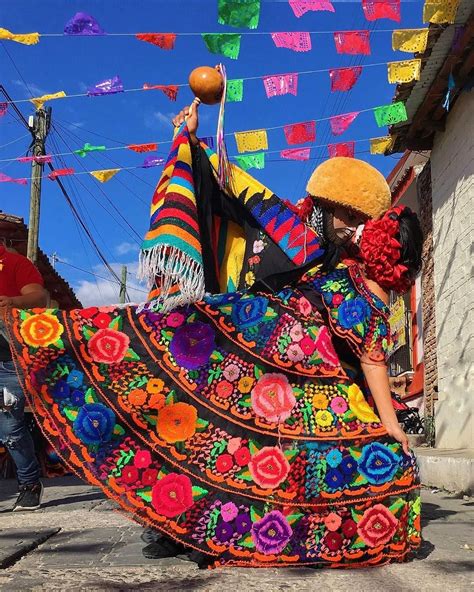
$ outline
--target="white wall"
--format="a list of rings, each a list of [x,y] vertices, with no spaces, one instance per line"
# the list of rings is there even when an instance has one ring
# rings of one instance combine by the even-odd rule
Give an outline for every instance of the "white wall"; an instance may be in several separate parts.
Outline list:
[[[474,448],[474,289],[473,271],[474,239],[474,91],[462,93],[448,117],[445,131],[437,133],[431,155],[432,177],[434,262],[435,278],[439,399],[436,405],[436,446],[442,448]]]

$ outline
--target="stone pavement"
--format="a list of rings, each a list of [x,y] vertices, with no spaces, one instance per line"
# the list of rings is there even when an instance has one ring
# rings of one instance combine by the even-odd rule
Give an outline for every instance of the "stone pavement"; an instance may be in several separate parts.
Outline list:
[[[71,477],[47,480],[42,510],[32,513],[11,513],[9,509],[14,501],[16,484],[12,481],[0,481],[0,590],[7,592],[30,591],[113,591],[156,590],[168,592],[237,590],[241,592],[308,591],[418,592],[425,591],[461,592],[474,589],[473,557],[474,553],[473,529],[474,503],[472,498],[455,499],[445,492],[423,491],[423,519],[426,557],[406,564],[399,564],[370,569],[349,570],[273,569],[248,569],[198,570],[194,564],[176,558],[154,561],[144,559],[141,553],[143,545],[140,539],[141,528],[133,523],[97,490]]]

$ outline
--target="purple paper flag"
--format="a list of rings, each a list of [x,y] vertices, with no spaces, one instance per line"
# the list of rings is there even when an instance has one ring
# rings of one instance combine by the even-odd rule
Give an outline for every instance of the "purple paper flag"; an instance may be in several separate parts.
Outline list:
[[[114,94],[119,93],[124,91],[122,82],[119,76],[114,76],[114,77],[104,80],[98,83],[93,86],[88,88],[87,93],[88,96],[97,96],[109,94]]]
[[[149,168],[162,165],[166,161],[162,158],[158,157],[154,155],[148,155],[150,156],[146,157],[144,161],[143,160],[142,168]]]
[[[309,159],[310,155],[310,148],[297,148],[295,149],[283,149],[280,153],[281,158],[293,160],[304,161]]]
[[[212,137],[204,137],[200,139],[210,148],[213,149],[214,147],[214,137],[210,136]]]
[[[78,12],[67,22],[64,28],[64,33],[67,35],[104,35],[105,31],[101,27],[95,18],[88,14],[83,12]]]
[[[351,124],[355,119],[358,116],[359,112],[352,112],[350,113],[334,116],[330,118],[330,124],[333,135],[340,135],[346,131],[346,130]]]

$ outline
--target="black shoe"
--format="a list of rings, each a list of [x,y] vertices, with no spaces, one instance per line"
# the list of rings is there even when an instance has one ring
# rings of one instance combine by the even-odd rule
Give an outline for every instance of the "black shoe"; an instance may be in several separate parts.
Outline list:
[[[140,537],[142,541],[148,545],[152,543],[156,543],[157,542],[164,537],[163,536],[158,530],[157,530],[151,527],[146,527],[142,533]]]
[[[31,511],[39,509],[41,504],[41,500],[43,493],[43,486],[41,482],[31,485],[26,485],[20,486],[20,492],[12,511],[14,512],[23,511]]]
[[[146,559],[159,559],[175,557],[186,553],[186,547],[163,536],[159,541],[151,543],[142,549],[142,553]]]

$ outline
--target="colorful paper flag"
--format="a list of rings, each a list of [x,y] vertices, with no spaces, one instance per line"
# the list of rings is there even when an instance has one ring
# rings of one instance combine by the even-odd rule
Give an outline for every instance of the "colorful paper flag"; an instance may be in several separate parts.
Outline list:
[[[9,182],[21,185],[27,185],[27,179],[25,178],[13,178],[5,174],[0,172],[0,182]]]
[[[329,158],[338,157],[348,157],[353,158],[355,150],[355,142],[344,142],[346,143],[330,144],[329,143],[328,147]]]
[[[89,143],[85,143],[83,147],[83,148],[74,151],[74,153],[84,158],[89,152],[98,151],[105,151],[107,147],[103,145],[99,146],[94,146]]]
[[[162,158],[154,155],[150,155],[145,158],[145,159],[142,165],[142,168],[150,168],[164,164],[165,160]]]
[[[240,34],[231,34],[228,33],[224,34],[202,34],[202,37],[209,51],[215,54],[221,54],[232,59],[237,59],[239,55],[241,36]]]
[[[234,79],[227,81],[226,96],[226,100],[229,102],[239,102],[243,100],[243,79]]]
[[[298,81],[298,73],[289,73],[291,74],[273,75],[263,77],[263,82],[267,97],[268,98],[288,94],[297,95]]]
[[[263,169],[265,165],[265,153],[261,152],[260,153],[238,156],[235,157],[239,166],[245,171],[251,168],[259,169]]]
[[[369,31],[365,30],[359,31],[343,31],[335,32],[334,35],[336,50],[338,54],[343,54],[356,55],[360,54],[365,55],[370,55],[371,51],[370,46]]]
[[[84,12],[78,12],[67,22],[64,28],[64,33],[67,35],[104,35],[105,32],[94,17]]]
[[[76,171],[72,168],[64,168],[60,169],[57,169],[49,174],[48,177],[50,180],[54,180],[58,177],[73,175]]]
[[[316,125],[315,121],[306,121],[308,122],[303,122],[284,126],[284,132],[286,140],[289,145],[292,145],[309,142],[314,142],[316,137]]]
[[[18,157],[16,160],[23,163],[36,162],[40,164],[43,164],[52,162],[52,155],[39,155],[35,156],[30,156]]]
[[[421,59],[415,59],[411,60],[392,62],[387,63],[388,73],[388,79],[389,83],[408,83],[414,80],[419,80],[421,69]]]
[[[377,125],[380,127],[387,125],[393,125],[407,120],[408,118],[405,105],[402,101],[378,107],[374,109],[374,114]]]
[[[268,150],[268,142],[266,130],[251,130],[253,131],[237,132],[234,134],[239,154],[240,153],[247,152],[251,152],[259,150]]]
[[[0,28],[0,39],[10,40],[21,44],[28,45],[33,45],[39,43],[39,33],[35,32],[26,34],[15,34],[4,28]]]
[[[135,152],[139,153],[152,152],[157,150],[158,148],[158,144],[156,143],[146,143],[144,144],[132,144],[127,146],[127,148]]]
[[[137,33],[136,36],[137,39],[142,41],[147,42],[160,48],[166,50],[170,50],[174,49],[176,37],[176,34],[172,33]]]
[[[286,48],[298,52],[306,52],[312,49],[311,37],[309,32],[277,32],[275,33],[271,33],[272,40],[277,48]]]
[[[375,155],[376,154],[385,154],[386,151],[392,147],[393,143],[393,138],[390,136],[383,136],[385,137],[372,138],[370,141],[370,153]]]
[[[123,84],[119,76],[115,76],[104,80],[88,88],[87,93],[88,96],[99,96],[109,94],[114,94],[118,93],[123,92]]]
[[[176,101],[179,89],[179,85],[153,85],[148,83],[144,83],[142,88],[145,90],[160,90],[172,101]]]
[[[360,112],[352,112],[350,113],[334,116],[330,118],[330,124],[333,135],[340,135],[346,131],[347,129],[356,118]]]
[[[0,117],[2,117],[6,115],[8,108],[8,103],[6,102],[0,102]]]
[[[399,22],[401,21],[400,8],[400,0],[362,0],[362,5],[365,17],[369,21],[373,21],[384,18]]]
[[[286,159],[292,160],[305,161],[309,159],[310,155],[310,148],[298,148],[294,149],[285,149],[280,152],[280,157]]]
[[[297,18],[299,18],[309,11],[326,11],[335,12],[332,2],[329,0],[289,0],[290,7],[292,8],[293,12]]]
[[[66,97],[66,93],[63,91],[59,91],[59,92],[51,94],[46,94],[39,97],[33,98],[29,100],[34,104],[37,109],[41,109],[46,101],[62,98]]]
[[[423,53],[426,49],[428,40],[429,28],[425,28],[423,29],[406,29],[394,30],[392,36],[392,49],[404,52],[417,53]]]
[[[215,144],[214,142],[214,138],[212,136],[210,137],[204,137],[201,139],[203,143],[207,145],[209,148],[213,149]]]
[[[90,172],[91,175],[102,183],[108,182],[111,178],[117,174],[120,170],[121,169],[117,168],[115,169],[107,169],[91,171]]]
[[[451,24],[455,22],[457,12],[460,0],[426,0],[423,9],[423,22],[428,22],[434,24],[444,24],[448,23]]]
[[[218,23],[222,25],[228,25],[233,27],[255,29],[258,27],[260,11],[260,0],[218,0]]]
[[[330,69],[329,73],[331,84],[331,92],[340,91],[348,91],[353,87],[359,78],[363,68],[360,66],[353,67]]]

